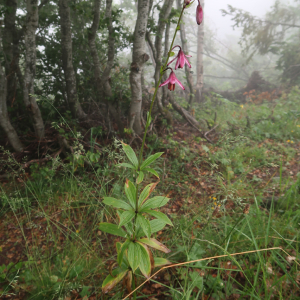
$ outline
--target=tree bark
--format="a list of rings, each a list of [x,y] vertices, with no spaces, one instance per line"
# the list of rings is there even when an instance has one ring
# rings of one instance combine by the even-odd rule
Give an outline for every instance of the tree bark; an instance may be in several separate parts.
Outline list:
[[[67,96],[73,118],[77,118],[81,119],[87,117],[83,110],[78,100],[77,90],[76,83],[76,76],[73,65],[72,56],[72,45],[70,11],[68,0],[59,0],[59,10],[61,30],[62,59],[65,80],[66,82]]]
[[[0,64],[0,126],[2,127],[8,138],[9,142],[13,148],[16,152],[20,152],[23,150],[23,146],[18,136],[9,119],[7,108],[7,82],[6,77],[3,71],[1,61]],[[0,50],[2,53],[1,40],[1,27],[0,30]],[[2,25],[0,21],[0,26]]]
[[[145,38],[148,20],[149,4],[150,0],[138,0],[138,14],[134,34],[134,38],[132,56],[131,70],[130,75],[130,81],[132,96],[130,111],[130,128],[138,135],[142,134],[143,130],[141,123],[142,93],[142,73],[143,67],[145,63],[149,59],[149,55],[145,51]]]
[[[162,51],[163,49],[162,44],[162,40],[163,34],[165,30],[166,25],[166,21],[169,17],[173,4],[174,0],[165,0],[161,10],[159,16],[156,33],[155,42],[155,54],[156,65],[154,78],[155,80],[155,86],[157,85],[160,77],[160,71],[162,64]],[[156,99],[158,106],[160,112],[163,113],[162,98],[162,90],[158,88]]]
[[[202,93],[204,81],[203,74],[204,74],[203,63],[203,58],[204,38],[204,18],[202,22],[198,27],[197,32],[197,74],[196,93],[195,98],[196,102],[200,103],[202,99]],[[203,10],[205,5],[204,0],[202,0],[202,6]]]
[[[186,64],[185,66],[185,71],[187,82],[189,89],[189,105],[191,105],[193,101],[194,96],[193,83],[193,79],[191,71],[190,73],[190,69]],[[184,20],[184,16],[183,14],[182,19],[180,25],[180,33],[182,45],[182,49],[184,53],[184,54],[188,54],[188,48],[186,34]],[[180,9],[182,8],[182,2],[181,0],[177,0],[177,8]]]
[[[5,57],[5,72],[7,80],[7,99],[8,103],[13,102],[16,94],[17,82],[16,74],[18,63],[19,58],[18,47],[18,42],[17,31],[15,26],[16,20],[17,0],[6,0],[5,3],[6,8],[4,20],[4,24],[5,26],[3,32],[3,49]]]
[[[111,70],[113,66],[114,58],[115,47],[114,30],[112,23],[112,0],[106,0],[106,11],[105,15],[108,21],[108,29],[109,37],[108,44],[107,63],[102,75],[101,74],[101,67],[97,51],[96,42],[96,36],[97,30],[99,26],[100,16],[100,12],[101,0],[94,0],[94,16],[92,25],[89,31],[88,37],[90,50],[94,65],[94,70],[95,82],[97,91],[104,99],[104,101],[108,107],[109,112],[113,117],[117,124],[121,135],[125,134],[124,133],[124,127],[119,115],[117,111],[111,102],[112,93],[111,86],[109,82],[109,77]]]
[[[35,133],[38,138],[44,138],[44,124],[41,113],[34,96],[34,82],[36,67],[36,38],[35,33],[37,29],[38,25],[38,0],[27,0],[27,18],[26,22],[25,43],[25,52],[26,50],[25,63],[24,88],[23,91],[25,104],[32,117]]]

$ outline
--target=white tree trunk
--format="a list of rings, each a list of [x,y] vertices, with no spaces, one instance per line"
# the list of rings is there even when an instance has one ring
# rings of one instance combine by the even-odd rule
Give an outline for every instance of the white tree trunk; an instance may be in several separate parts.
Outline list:
[[[204,18],[202,22],[198,27],[197,34],[197,77],[196,90],[196,94],[195,99],[197,103],[201,102],[202,97],[202,93],[204,82],[204,75],[203,77],[204,72],[203,65],[204,37]],[[204,10],[204,0],[202,0],[202,7]]]
[[[132,96],[130,111],[130,128],[138,135],[142,134],[143,130],[141,125],[142,91],[142,72],[144,64],[149,58],[149,55],[145,51],[145,38],[148,20],[148,16],[150,0],[138,0],[138,14],[134,33],[134,37],[132,59],[130,77],[130,81]]]
[[[25,63],[24,88],[23,87],[24,101],[26,106],[31,115],[35,132],[38,138],[42,138],[44,135],[44,123],[42,118],[41,113],[34,96],[34,82],[36,67],[36,38],[35,33],[37,29],[38,25],[38,0],[27,0],[27,16],[25,36],[25,52],[26,50]]]
[[[70,9],[69,5],[68,0],[59,0],[59,10],[61,30],[62,59],[67,92],[68,103],[69,103],[73,118],[85,118],[86,116],[78,100],[77,90],[76,85],[76,75],[73,67],[72,52],[71,24],[70,15]]]

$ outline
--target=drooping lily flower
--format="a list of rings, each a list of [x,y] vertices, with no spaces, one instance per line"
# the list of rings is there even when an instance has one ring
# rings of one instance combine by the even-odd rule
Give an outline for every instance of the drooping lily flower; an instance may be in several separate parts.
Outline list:
[[[203,19],[203,11],[202,7],[200,3],[200,0],[198,0],[198,5],[196,11],[196,21],[199,26],[202,23]]]
[[[174,91],[175,89],[175,83],[176,83],[184,90],[185,90],[184,86],[182,84],[177,78],[175,74],[172,69],[173,68],[168,68],[171,69],[171,72],[168,79],[166,81],[159,85],[159,87],[166,86],[164,85],[168,84],[168,88],[170,91]]]
[[[181,48],[180,49],[176,57],[167,64],[168,65],[172,63],[175,59],[177,59],[175,67],[175,70],[177,70],[177,68],[183,68],[186,63],[191,69],[191,65],[187,59],[187,57],[192,57],[189,55],[185,55],[180,46],[178,45],[177,45],[173,47],[172,50],[177,47]]]

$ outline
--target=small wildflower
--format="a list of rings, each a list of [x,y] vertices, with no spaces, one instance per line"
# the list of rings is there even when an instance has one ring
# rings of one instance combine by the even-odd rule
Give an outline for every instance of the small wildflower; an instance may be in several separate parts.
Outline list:
[[[215,207],[211,207],[211,209],[215,209]]]
[[[167,84],[168,84],[168,88],[170,91],[174,91],[175,89],[175,83],[176,83],[184,90],[185,90],[184,86],[182,84],[177,78],[175,74],[172,69],[173,68],[169,68],[171,69],[171,72],[168,79],[166,81],[159,85],[159,87],[161,87]]]
[[[295,132],[293,130],[290,132]]]
[[[79,233],[79,230],[76,230],[76,233]]]
[[[218,207],[221,207],[221,204],[218,204]]]
[[[287,143],[291,142],[289,141],[291,140],[287,140]]]
[[[240,105],[241,108],[245,107],[243,106],[245,105]]]
[[[218,198],[214,197],[213,196],[213,200],[216,200]]]
[[[291,141],[291,143],[294,143],[294,141]]]
[[[214,203],[215,207],[217,204],[215,201]]]
[[[179,47],[180,49],[176,57],[167,64],[168,65],[172,63],[175,59],[177,59],[175,67],[175,70],[177,70],[177,68],[183,68],[186,63],[191,69],[191,65],[187,59],[187,57],[193,57],[189,55],[185,55],[183,51],[180,46],[178,45],[177,45],[173,47],[172,50],[177,47]]]
[[[297,127],[300,127],[300,125],[297,125]]]

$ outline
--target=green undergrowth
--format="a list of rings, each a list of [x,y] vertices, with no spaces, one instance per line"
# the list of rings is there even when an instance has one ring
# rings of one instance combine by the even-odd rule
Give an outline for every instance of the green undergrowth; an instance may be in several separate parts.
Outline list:
[[[147,155],[160,151],[165,153],[153,167],[161,179],[157,186],[156,195],[167,195],[171,200],[163,210],[173,222],[174,227],[169,226],[156,234],[172,252],[163,256],[173,263],[178,263],[222,255],[226,257],[201,261],[164,270],[151,280],[151,284],[141,288],[137,298],[148,299],[153,296],[162,299],[243,299],[299,299],[299,258],[300,190],[298,145],[300,137],[300,123],[298,115],[299,93],[296,87],[290,94],[285,95],[276,102],[257,105],[247,103],[242,106],[217,97],[195,108],[195,118],[206,118],[211,127],[216,126],[213,113],[217,112],[218,140],[213,146],[199,136],[188,133],[184,139],[174,130],[164,137],[151,136],[147,143]],[[109,263],[116,258],[114,249],[117,239],[100,231],[98,227],[100,222],[117,222],[117,213],[102,204],[104,196],[123,198],[123,183],[126,178],[134,182],[133,171],[115,167],[125,157],[118,142],[103,148],[101,153],[94,149],[85,150],[81,147],[79,138],[75,148],[75,156],[64,163],[57,158],[43,165],[32,165],[29,178],[18,178],[1,187],[0,194],[1,214],[0,229],[0,254],[10,258],[11,262],[0,265],[0,298],[16,295],[24,299],[119,299],[126,294],[121,288],[108,295],[101,295],[101,283],[108,273]],[[266,249],[277,248],[272,250],[231,256],[230,254]],[[271,119],[254,123],[269,116],[273,104],[274,111]],[[145,185],[154,179],[148,175],[144,178]],[[247,128],[247,114],[250,119],[251,128]],[[9,251],[6,242],[9,238],[11,243]]]

